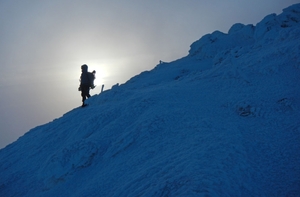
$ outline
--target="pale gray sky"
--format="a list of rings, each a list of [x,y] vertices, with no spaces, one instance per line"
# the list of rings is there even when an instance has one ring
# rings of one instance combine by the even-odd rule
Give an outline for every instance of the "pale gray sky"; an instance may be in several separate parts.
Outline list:
[[[101,84],[105,84],[105,89],[110,89],[115,83],[123,83],[140,72],[154,68],[159,60],[170,61],[178,59],[187,55],[190,45],[204,35],[219,30],[226,33],[234,23],[256,24],[265,16],[272,13],[280,14],[283,8],[299,2],[299,0],[169,0],[53,0],[12,0],[8,1],[0,0],[0,96],[0,148],[14,141],[33,127],[49,122],[76,107],[81,105],[80,93],[77,89],[79,84],[80,68],[81,64],[89,64],[89,70],[97,70],[97,88],[91,91],[92,95],[99,93]]]

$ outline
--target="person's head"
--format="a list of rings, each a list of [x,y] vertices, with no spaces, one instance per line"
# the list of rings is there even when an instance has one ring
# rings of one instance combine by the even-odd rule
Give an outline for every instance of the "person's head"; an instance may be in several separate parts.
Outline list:
[[[89,67],[85,64],[84,64],[81,66],[82,72],[87,72],[88,68]]]

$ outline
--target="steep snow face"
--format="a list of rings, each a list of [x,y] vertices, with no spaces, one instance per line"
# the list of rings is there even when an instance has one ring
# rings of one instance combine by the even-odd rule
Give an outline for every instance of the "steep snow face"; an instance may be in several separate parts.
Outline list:
[[[203,37],[192,45],[188,56],[170,63],[162,63],[152,70],[144,72],[125,83],[88,99],[89,106],[85,108],[77,108],[67,113],[62,117],[44,125],[34,128],[12,144],[0,150],[0,196],[76,196],[246,196],[297,196],[300,192],[300,90],[300,3],[285,9],[281,15],[269,15],[255,26],[238,24],[233,25],[227,34],[216,31]]]

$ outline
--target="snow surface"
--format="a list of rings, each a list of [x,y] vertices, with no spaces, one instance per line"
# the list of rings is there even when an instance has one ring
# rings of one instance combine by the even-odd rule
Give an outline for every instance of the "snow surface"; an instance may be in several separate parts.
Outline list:
[[[0,197],[35,197],[70,196],[74,197],[91,196],[108,196],[112,197],[129,196],[247,196],[300,196],[300,61],[300,3],[285,9],[281,15],[270,14],[256,25],[234,24],[227,34],[217,31],[204,36],[192,44],[188,56],[172,62],[159,64],[153,70],[144,72],[125,83],[88,99],[89,106],[85,108],[76,108],[50,123],[32,129],[15,142],[0,150]]]

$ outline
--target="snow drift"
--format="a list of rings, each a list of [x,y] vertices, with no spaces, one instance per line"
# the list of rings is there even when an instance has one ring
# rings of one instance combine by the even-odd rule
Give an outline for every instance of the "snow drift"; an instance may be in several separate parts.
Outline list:
[[[188,56],[169,63],[158,64],[153,70],[144,72],[134,77],[124,84],[115,86],[111,89],[88,99],[89,106],[85,108],[76,108],[50,123],[32,129],[15,142],[0,150],[0,196],[6,197],[15,196],[44,196],[118,196],[299,196],[300,192],[300,79],[300,3],[286,8],[281,15],[270,14],[256,25],[234,24],[227,34],[217,31],[204,36],[192,44]]]

